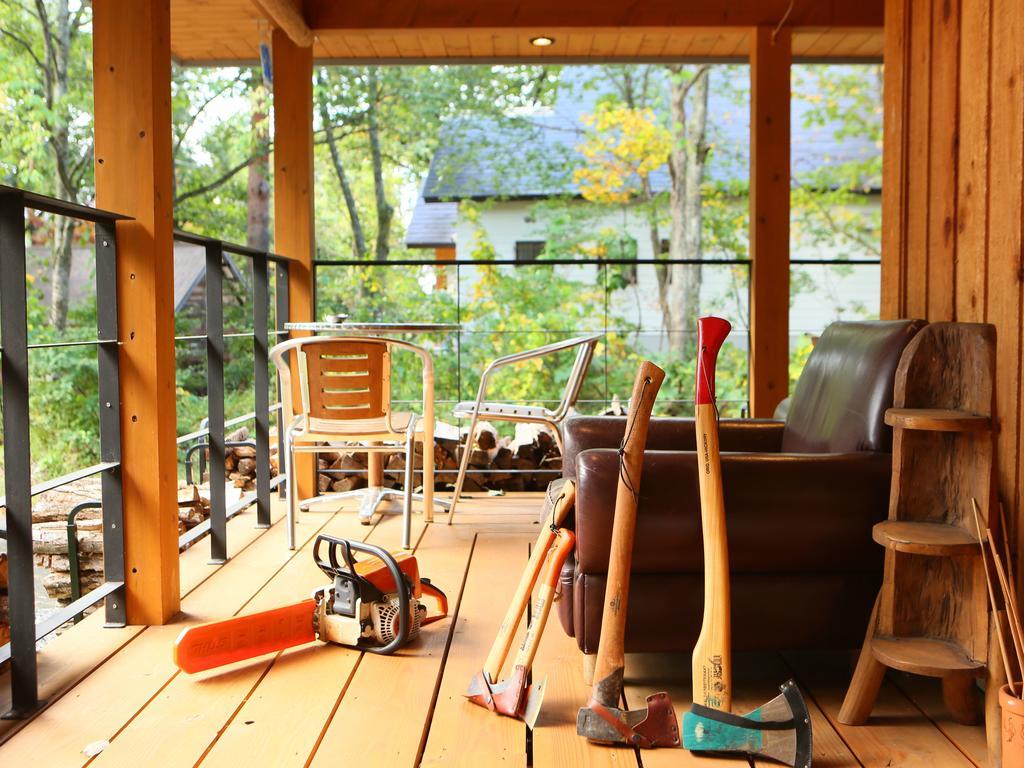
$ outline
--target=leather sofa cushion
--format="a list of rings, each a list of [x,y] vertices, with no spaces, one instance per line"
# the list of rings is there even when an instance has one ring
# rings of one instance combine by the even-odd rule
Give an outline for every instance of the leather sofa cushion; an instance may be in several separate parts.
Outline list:
[[[723,453],[722,464],[731,571],[735,573],[771,573],[802,572],[810,579],[827,572],[881,573],[883,550],[872,541],[872,526],[887,516],[891,456],[871,453],[828,455]],[[703,564],[697,454],[692,452],[647,451],[643,464],[632,567],[633,573],[702,573]],[[576,556],[579,570],[587,574],[607,573],[618,470],[618,455],[614,449],[587,450],[577,457]]]
[[[621,444],[626,424],[626,417],[594,416],[575,416],[568,420],[565,429],[565,444],[564,477],[576,480],[576,457],[583,451],[593,448],[616,448]],[[754,419],[722,419],[719,426],[720,450],[774,453],[780,451],[784,426],[782,420]],[[696,440],[694,418],[657,418],[650,420],[646,450],[694,451]]]
[[[735,650],[784,650],[814,648],[853,648],[860,645],[881,580],[881,570],[875,573],[789,574],[735,574],[732,580],[732,645]],[[698,574],[633,574],[631,579],[625,642],[626,652],[692,652],[702,622],[703,576]],[[563,601],[573,604],[573,633],[582,652],[597,653],[606,576],[578,573],[569,594],[563,594]],[[561,622],[565,627],[565,617],[560,613]]]
[[[895,372],[904,348],[923,325],[923,321],[899,320],[868,322],[835,322],[825,330],[808,359],[790,401],[781,449],[786,452],[813,453],[839,453],[857,451],[891,451],[891,429],[884,424],[884,413],[892,404]]]

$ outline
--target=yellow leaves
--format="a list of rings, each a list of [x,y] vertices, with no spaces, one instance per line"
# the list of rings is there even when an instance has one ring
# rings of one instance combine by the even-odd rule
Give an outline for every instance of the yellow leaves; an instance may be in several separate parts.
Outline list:
[[[627,185],[632,178],[644,179],[665,163],[671,150],[672,134],[658,123],[653,110],[601,105],[595,113],[582,116],[582,121],[589,129],[585,140],[576,149],[588,164],[575,170],[574,179],[585,199],[608,203],[627,202],[639,189]]]

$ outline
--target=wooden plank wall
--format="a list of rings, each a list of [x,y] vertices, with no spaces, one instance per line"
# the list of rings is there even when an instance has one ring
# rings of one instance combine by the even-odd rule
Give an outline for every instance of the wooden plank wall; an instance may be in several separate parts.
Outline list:
[[[1023,390],[1021,367],[1024,338],[1021,307],[1024,272],[1024,6],[1020,0],[887,0],[885,24],[885,139],[883,197],[882,316],[994,323],[998,332],[997,365],[998,483],[1020,551],[1024,551],[1021,462]]]

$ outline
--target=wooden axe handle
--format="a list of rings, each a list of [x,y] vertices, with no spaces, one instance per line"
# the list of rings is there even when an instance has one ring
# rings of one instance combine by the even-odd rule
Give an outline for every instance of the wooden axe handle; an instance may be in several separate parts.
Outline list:
[[[513,668],[521,666],[527,669],[531,669],[557,590],[558,582],[562,568],[575,543],[575,534],[567,529],[560,529],[557,535],[557,543],[548,551],[545,563],[545,568],[537,599],[534,602],[530,623],[513,664]]]
[[[649,361],[644,361],[638,370],[630,400],[630,408],[625,429],[615,508],[607,581],[592,698],[606,707],[620,708],[624,665],[624,638],[637,505],[635,494],[639,492],[644,452],[651,413],[657,393],[665,377],[665,372]]]
[[[521,577],[516,591],[504,617],[486,660],[483,670],[489,682],[493,684],[499,680],[501,671],[515,636],[516,631],[544,562],[556,534],[550,527],[549,522],[558,528],[574,505],[576,493],[574,481],[567,480],[553,504],[551,515],[544,520],[543,527],[532,549],[528,565]]]
[[[698,471],[704,556],[704,609],[702,626],[692,657],[693,702],[718,710],[731,711],[732,686],[731,677],[731,647],[730,585],[725,512],[720,459],[718,426],[714,387],[714,371],[718,352],[731,327],[726,320],[710,317],[699,320],[695,418],[698,460]]]

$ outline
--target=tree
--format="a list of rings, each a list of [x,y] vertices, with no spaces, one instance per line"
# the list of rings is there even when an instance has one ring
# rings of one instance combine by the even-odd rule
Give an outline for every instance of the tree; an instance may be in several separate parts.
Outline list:
[[[247,245],[258,250],[267,251],[270,246],[270,196],[271,190],[269,160],[270,146],[269,119],[269,91],[263,77],[253,77],[249,90],[251,110],[250,122],[251,152],[254,159],[248,166],[247,193],[248,218],[247,223]]]
[[[707,115],[709,80],[709,66],[700,66],[693,71],[679,65],[670,65],[670,116],[674,138],[669,158],[671,185],[669,209],[671,218],[669,256],[672,260],[701,259],[703,238],[702,219],[704,176],[709,150],[707,139]],[[668,331],[676,331],[693,328],[700,313],[701,264],[674,264],[659,270],[660,302]],[[694,344],[690,335],[670,334],[670,346],[679,358],[688,358]],[[687,112],[687,101],[692,108]]]
[[[86,0],[35,0],[32,6],[20,0],[1,0],[0,7],[0,67],[4,73],[6,97],[18,106],[0,123],[6,139],[26,152],[21,158],[4,158],[18,170],[38,165],[51,169],[43,174],[54,197],[80,203],[92,185],[91,78],[91,37],[83,32],[91,23],[91,4]],[[51,244],[51,301],[48,314],[49,322],[60,331],[66,326],[75,223],[74,219],[59,217],[54,220]],[[48,157],[43,158],[31,138],[38,133],[43,136]]]
[[[420,183],[434,160],[442,132],[456,132],[469,125],[486,124],[503,127],[528,123],[516,113],[550,98],[556,80],[549,68],[534,66],[405,66],[397,67],[323,67],[316,72],[315,93],[318,144],[326,147],[324,166],[331,169],[330,176],[318,175],[318,247],[325,251],[352,253],[359,261],[373,253],[374,260],[385,261],[397,246],[398,204],[403,186]],[[489,146],[485,136],[474,137],[472,153],[498,148],[503,156],[509,147]],[[469,158],[462,156],[451,170],[456,173]],[[443,176],[449,169],[438,163],[434,171]],[[341,215],[336,211],[339,198],[345,202]]]

